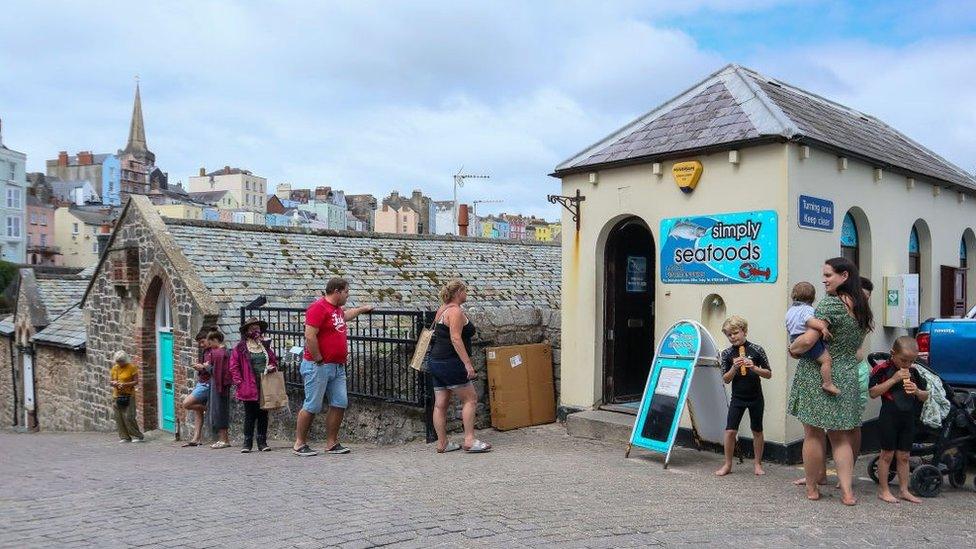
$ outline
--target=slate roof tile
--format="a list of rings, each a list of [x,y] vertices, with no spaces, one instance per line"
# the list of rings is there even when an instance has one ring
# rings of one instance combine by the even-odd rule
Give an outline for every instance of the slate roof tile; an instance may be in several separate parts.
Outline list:
[[[75,305],[55,319],[46,327],[31,338],[32,342],[45,344],[72,349],[80,349],[86,346],[87,338],[86,330],[83,320],[83,311]]]
[[[976,177],[877,119],[783,82],[770,79],[754,71],[733,64],[723,68],[690,89],[559,165],[553,175],[560,176],[588,170],[613,161],[644,161],[652,157],[748,141],[775,138],[825,145],[890,166],[976,190]]]
[[[198,221],[166,219],[167,230],[195,270],[221,310],[221,329],[227,334],[236,336],[239,320],[238,309],[263,294],[268,298],[268,305],[305,307],[322,293],[329,278],[340,275],[351,282],[350,305],[371,304],[387,308],[435,308],[439,303],[438,290],[451,278],[460,277],[469,284],[469,304],[473,306],[528,306],[560,308],[561,250],[556,245],[470,238],[389,235],[265,227]]]

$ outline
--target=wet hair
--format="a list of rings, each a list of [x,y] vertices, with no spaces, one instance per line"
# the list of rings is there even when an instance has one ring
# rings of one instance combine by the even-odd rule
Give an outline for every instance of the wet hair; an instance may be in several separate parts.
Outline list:
[[[113,361],[117,363],[123,363],[127,364],[131,362],[129,355],[124,351],[120,350],[115,352],[113,356]]]
[[[847,280],[837,287],[837,294],[850,298],[852,305],[852,313],[858,325],[864,333],[874,330],[874,318],[867,299],[864,293],[859,273],[856,265],[848,259],[841,257],[835,257],[824,262],[837,274],[847,273]]]
[[[791,299],[796,302],[800,302],[812,305],[816,297],[816,291],[814,286],[811,283],[803,281],[796,284],[793,288],[791,294]]]
[[[723,333],[727,334],[732,330],[738,330],[744,332],[748,332],[748,323],[742,316],[732,315],[725,320],[722,326]]]
[[[440,296],[442,303],[446,304],[452,301],[458,293],[467,289],[466,283],[458,279],[454,279],[445,284],[440,291]]]
[[[220,343],[224,343],[224,336],[221,332],[217,330],[213,330],[208,333],[206,339],[216,341]]]
[[[861,275],[860,279],[862,290],[866,291],[870,293],[874,291],[874,286],[873,282],[869,279]]]
[[[343,291],[349,287],[348,281],[342,278],[335,277],[329,280],[327,284],[325,293],[328,295]]]
[[[917,341],[910,336],[900,336],[893,341],[892,348],[892,354],[909,352],[915,354],[919,352]]]

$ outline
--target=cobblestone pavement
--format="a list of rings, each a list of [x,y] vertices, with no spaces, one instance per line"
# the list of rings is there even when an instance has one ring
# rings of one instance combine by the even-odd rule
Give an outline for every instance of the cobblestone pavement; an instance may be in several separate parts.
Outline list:
[[[721,480],[711,474],[720,461],[719,455],[678,448],[667,471],[657,457],[637,451],[625,460],[620,446],[570,438],[556,425],[504,433],[482,432],[496,447],[489,455],[439,454],[421,443],[395,447],[354,446],[349,456],[292,457],[285,442],[275,443],[275,452],[240,455],[236,449],[179,448],[177,443],[159,438],[144,444],[118,444],[109,434],[0,434],[0,547],[59,546],[175,546],[354,547],[509,546],[612,547],[662,545],[771,546],[848,545],[855,546],[932,544],[949,547],[973,547],[976,542],[976,496],[970,484],[965,490],[946,489],[941,497],[916,504],[886,505],[875,499],[871,481],[858,482],[859,506],[845,509],[832,488],[821,502],[809,502],[788,481],[799,473],[795,467],[769,465],[766,478],[756,478],[748,466]]]

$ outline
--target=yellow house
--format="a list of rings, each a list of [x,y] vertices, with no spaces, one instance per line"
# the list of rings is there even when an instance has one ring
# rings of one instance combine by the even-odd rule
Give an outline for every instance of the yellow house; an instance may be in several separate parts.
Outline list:
[[[241,207],[239,202],[235,194],[228,190],[217,190],[213,191],[192,192],[188,194],[191,199],[196,202],[213,206],[220,210],[233,210]]]
[[[157,205],[156,209],[162,217],[167,217],[175,219],[180,219],[199,220],[203,218],[203,207],[194,204],[184,203],[176,203],[172,204]]]
[[[552,227],[549,225],[543,224],[531,225],[534,234],[533,238],[537,241],[544,242],[553,242]]]
[[[562,231],[562,227],[561,223],[553,223],[549,225],[550,233],[552,239],[555,240],[561,235]]]
[[[494,225],[494,221],[490,217],[486,217],[481,219],[481,237],[486,238],[492,238],[495,230]]]
[[[60,248],[62,256],[62,265],[70,267],[86,267],[97,264],[99,257],[99,236],[111,234],[112,227],[119,210],[100,206],[98,207],[61,207],[56,209],[54,216],[54,235],[55,245]]]
[[[737,65],[730,65],[556,167],[553,175],[561,180],[561,195],[586,197],[579,205],[579,231],[571,213],[564,210],[561,219],[569,234],[562,238],[562,325],[561,406],[577,410],[628,405],[639,399],[646,385],[653,354],[664,332],[676,321],[689,318],[704,324],[722,348],[729,346],[721,332],[722,321],[733,313],[748,319],[750,340],[763,346],[770,359],[774,377],[763,382],[767,455],[781,461],[798,459],[803,427],[785,411],[797,362],[788,356],[784,320],[793,284],[809,280],[819,288],[824,260],[842,255],[852,260],[876,288],[871,301],[876,327],[865,343],[870,351],[886,350],[895,337],[909,333],[905,326],[885,317],[885,276],[919,275],[918,316],[923,319],[944,314],[955,299],[970,307],[976,297],[976,276],[967,276],[964,257],[976,257],[976,178],[875,118]],[[871,429],[879,406],[873,401],[864,413],[865,430]]]

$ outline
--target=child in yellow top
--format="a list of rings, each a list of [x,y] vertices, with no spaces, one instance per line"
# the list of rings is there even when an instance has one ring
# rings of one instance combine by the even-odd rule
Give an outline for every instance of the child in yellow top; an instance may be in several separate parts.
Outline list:
[[[110,384],[113,389],[114,402],[113,406],[120,442],[142,442],[144,437],[136,422],[136,407],[133,398],[138,380],[138,369],[132,364],[128,355],[123,351],[117,351],[113,357],[114,363],[110,371]]]

